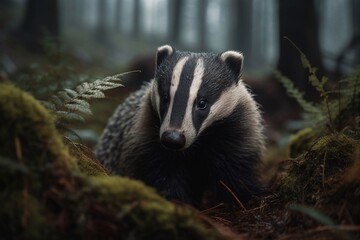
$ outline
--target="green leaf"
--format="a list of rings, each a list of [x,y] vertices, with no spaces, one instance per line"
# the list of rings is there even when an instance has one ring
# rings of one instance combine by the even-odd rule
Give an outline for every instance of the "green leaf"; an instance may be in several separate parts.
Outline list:
[[[285,88],[287,92],[288,95],[296,100],[303,109],[305,111],[309,113],[315,113],[319,112],[319,109],[314,106],[313,104],[305,100],[303,96],[304,94],[305,93],[301,92],[296,88],[291,80],[283,76],[280,71],[275,71],[274,73],[276,78],[280,81]]]
[[[78,121],[85,122],[85,119],[80,115],[74,112],[62,111],[57,111],[55,112],[56,116],[56,117],[58,121],[61,120],[74,120]]]
[[[87,107],[85,107],[81,105],[70,103],[68,104],[63,105],[68,109],[72,111],[78,112],[90,115],[92,114],[91,109]]]
[[[121,77],[132,72],[125,72],[127,73],[118,74],[100,79],[96,79],[95,81],[91,82],[84,82],[80,84],[73,89],[65,88],[64,90],[60,91],[51,97],[51,102],[48,106],[52,108],[57,119],[57,125],[59,130],[62,126],[64,130],[68,131],[70,129],[66,129],[66,121],[76,120],[77,121],[84,121],[82,114],[87,115],[91,115],[92,113],[88,100],[93,99],[106,97],[103,91],[117,87],[124,86],[120,83]]]
[[[56,109],[57,108],[63,105],[63,103],[61,99],[56,95],[54,95],[51,97],[51,101],[55,104]]]
[[[63,102],[67,102],[72,100],[72,97],[69,96],[67,92],[63,91],[61,91],[57,93],[57,95]]]
[[[72,102],[73,103],[74,103],[81,106],[85,107],[90,108],[90,104],[85,100],[84,99],[80,99],[76,98],[77,99],[73,99]]]
[[[64,91],[68,93],[69,96],[73,97],[77,97],[78,95],[79,94],[75,91],[71,89],[64,89]]]

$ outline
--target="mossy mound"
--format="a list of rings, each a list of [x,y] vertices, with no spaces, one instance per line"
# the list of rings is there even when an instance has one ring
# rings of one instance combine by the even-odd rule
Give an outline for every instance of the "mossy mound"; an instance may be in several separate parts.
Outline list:
[[[307,130],[296,137],[293,143],[298,156],[280,163],[280,177],[271,187],[267,195],[244,204],[244,208],[237,212],[230,212],[225,209],[216,209],[208,213],[214,218],[221,219],[239,232],[254,239],[360,239],[360,141],[342,133],[331,133],[321,136],[315,135]],[[311,139],[307,138],[311,135]]]
[[[0,164],[9,167],[0,169],[0,185],[1,189],[11,189],[12,191],[25,188],[23,181],[33,182],[26,187],[35,194],[44,190],[47,184],[51,184],[52,174],[56,168],[69,168],[76,169],[76,162],[70,155],[57,132],[51,117],[44,107],[30,95],[22,91],[11,85],[1,83],[0,88],[0,149],[1,159]]]
[[[335,183],[344,182],[344,174],[347,170],[354,162],[354,154],[360,147],[360,142],[340,133],[334,133],[319,138],[314,142],[310,148],[297,158],[293,161],[295,161],[287,175],[282,179],[281,190],[284,197],[296,200],[302,199],[306,199],[305,203],[313,203],[318,197],[317,193],[333,188]]]
[[[0,211],[1,224],[0,229],[2,239],[226,239],[217,230],[205,225],[201,217],[194,211],[186,207],[174,205],[157,195],[155,191],[139,182],[125,178],[108,176],[105,170],[100,165],[84,152],[79,153],[75,148],[70,148],[71,155],[67,146],[63,143],[62,138],[57,132],[51,117],[41,104],[28,94],[10,85],[0,85],[0,166],[0,186],[2,190],[0,194],[0,203],[2,207]],[[78,170],[84,170],[86,174]]]
[[[91,177],[86,180],[82,192],[83,196],[87,199],[85,208],[88,213],[95,212],[97,214],[87,214],[85,220],[85,226],[92,226],[88,229],[92,236],[96,235],[100,238],[107,235],[110,237],[121,236],[120,238],[126,238],[129,234],[135,239],[217,239],[220,237],[214,231],[206,228],[199,223],[199,217],[190,209],[172,204],[156,194],[154,190],[149,188],[138,182],[129,179],[112,176],[114,177]],[[104,216],[109,216],[113,221],[107,226],[107,232],[100,230],[105,227],[100,224]],[[99,207],[97,209],[93,209],[94,205]]]
[[[293,158],[297,157],[302,154],[309,149],[310,145],[313,141],[315,137],[313,131],[313,129],[309,128],[305,128],[292,136],[290,139],[289,149],[290,153],[290,157]]]
[[[47,234],[52,231],[51,226],[46,223],[45,213],[45,209],[40,203],[40,201],[32,196],[26,195],[25,191],[19,192],[14,191],[6,195],[1,193],[0,200],[1,206],[0,211],[1,221],[1,225],[0,229],[1,239],[43,239],[43,236]]]

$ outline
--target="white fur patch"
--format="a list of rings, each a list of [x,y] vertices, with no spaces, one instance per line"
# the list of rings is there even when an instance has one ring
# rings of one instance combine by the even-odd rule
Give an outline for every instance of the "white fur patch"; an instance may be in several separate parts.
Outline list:
[[[243,61],[244,59],[243,54],[241,52],[233,51],[226,51],[221,54],[221,60],[225,62],[227,58],[231,57],[237,59],[239,59],[239,61]]]
[[[180,77],[184,66],[189,57],[182,57],[177,63],[174,68],[171,81],[170,92],[169,98],[170,100],[169,107],[166,115],[162,123],[160,130],[160,137],[164,131],[168,130],[170,122],[170,119],[174,101],[175,94],[178,88],[180,80]]]
[[[239,74],[240,74],[242,70],[243,60],[244,62],[244,57],[242,53],[241,52],[233,51],[225,51],[227,52],[223,52],[220,57],[223,62],[225,62],[227,59],[231,58],[235,59],[239,62],[240,68]]]
[[[169,54],[167,55],[171,55],[173,52],[173,48],[169,45],[165,45],[158,47],[157,50],[159,52],[161,52],[165,51]]]
[[[196,130],[193,123],[192,116],[192,111],[194,103],[197,97],[198,92],[202,82],[205,69],[204,66],[204,61],[202,58],[198,58],[196,66],[194,72],[193,79],[192,83],[190,87],[189,99],[188,100],[185,114],[181,129],[184,134],[186,139],[185,148],[189,147],[194,141],[196,137]]]
[[[215,121],[223,119],[229,116],[240,103],[246,103],[253,104],[253,100],[252,100],[251,96],[244,85],[240,80],[238,83],[225,90],[221,95],[219,99],[211,106],[210,111],[207,117],[204,121],[200,129],[198,135],[205,129],[211,125]]]
[[[158,114],[159,120],[160,118],[160,96],[158,90],[158,85],[156,80],[152,80],[151,85],[150,92],[151,90],[151,99],[152,105],[154,109]]]

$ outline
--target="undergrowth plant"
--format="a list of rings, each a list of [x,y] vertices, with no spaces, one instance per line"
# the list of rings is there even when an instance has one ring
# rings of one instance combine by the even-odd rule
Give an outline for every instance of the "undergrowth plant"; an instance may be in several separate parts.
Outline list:
[[[332,131],[342,131],[350,126],[355,135],[359,135],[360,125],[359,127],[360,117],[360,66],[357,67],[355,72],[344,79],[338,82],[338,88],[334,89],[334,87],[329,84],[329,80],[327,76],[318,77],[317,72],[317,68],[312,66],[305,54],[289,39],[288,39],[293,46],[297,49],[300,55],[302,65],[309,73],[308,81],[315,89],[319,93],[321,101],[317,103],[306,100],[303,92],[299,91],[290,79],[282,75],[280,71],[275,71],[275,76],[282,84],[285,88],[289,96],[296,100],[305,112],[305,119],[307,123],[312,125],[314,131],[321,131],[325,129]]]
[[[55,117],[55,121],[57,128],[61,131],[65,130],[69,130],[66,123],[73,121],[84,121],[83,115],[91,115],[92,113],[90,106],[89,100],[92,99],[104,98],[105,96],[104,91],[114,88],[122,86],[120,77],[130,72],[126,73],[119,74],[112,76],[108,76],[102,79],[98,79],[93,82],[84,82],[74,88],[76,89],[70,89],[66,88],[58,92],[51,97],[49,101],[42,101],[43,105],[51,111]]]
[[[54,39],[47,37],[42,43],[44,51],[44,58],[38,61],[34,60],[30,65],[22,68],[16,76],[12,79],[14,83],[22,89],[28,91],[38,99],[44,100],[49,98],[53,93],[80,83],[82,82],[89,81],[89,76],[79,73],[74,66],[73,62],[68,55],[65,54],[64,47]]]
[[[13,81],[18,87],[31,93],[36,98],[41,101],[44,106],[50,110],[54,117],[57,129],[66,137],[67,134],[78,136],[71,128],[71,124],[79,121],[84,122],[84,116],[92,114],[89,101],[92,99],[105,98],[104,91],[114,88],[122,86],[121,81],[121,77],[132,72],[128,72],[94,80],[90,77],[80,73],[73,66],[73,62],[65,52],[63,46],[53,39],[46,37],[42,44],[45,51],[45,56],[43,60],[38,63],[34,62],[30,66],[23,69]]]

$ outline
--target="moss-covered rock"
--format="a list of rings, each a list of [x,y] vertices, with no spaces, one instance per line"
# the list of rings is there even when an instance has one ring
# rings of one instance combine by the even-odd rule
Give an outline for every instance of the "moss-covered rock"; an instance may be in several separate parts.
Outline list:
[[[9,166],[12,166],[12,171],[2,167],[0,169],[0,188],[15,190],[24,188],[24,181],[30,182],[26,187],[28,191],[35,195],[43,191],[46,185],[50,184],[54,170],[59,167],[64,168],[76,168],[76,163],[69,153],[66,146],[62,143],[62,137],[58,134],[54,124],[50,115],[44,107],[30,95],[9,84],[1,84],[0,89],[0,157],[1,155],[0,164]]]
[[[79,145],[66,146],[57,132],[51,117],[44,107],[30,95],[10,85],[0,85],[0,186],[1,190],[0,195],[0,216],[1,222],[0,226],[1,238],[10,239],[180,239],[226,239],[215,230],[205,225],[198,213],[187,207],[175,205],[162,198],[152,189],[137,181],[121,177],[109,176],[100,164]]]
[[[5,195],[1,195],[0,201],[1,203],[0,213],[1,233],[1,239],[47,239],[46,236],[53,230],[49,224],[47,224],[45,214],[45,209],[43,205],[38,200],[30,195],[28,197],[25,192],[12,192],[4,199]]]
[[[297,157],[302,154],[307,150],[309,149],[310,145],[313,141],[315,136],[314,137],[313,129],[309,128],[304,128],[306,129],[303,129],[291,137],[290,140],[289,149],[290,153],[290,157],[293,158]]]
[[[312,147],[297,158],[286,176],[282,179],[281,190],[285,198],[296,199],[306,199],[306,201],[310,202],[316,198],[316,194],[323,189],[329,188],[335,181],[339,182],[344,180],[344,172],[348,170],[346,169],[353,164],[353,156],[355,149],[359,147],[359,142],[341,133],[333,133],[320,138],[313,143],[311,143]]]
[[[108,237],[119,236],[126,238],[126,236],[131,236],[135,239],[219,239],[220,235],[215,231],[205,227],[199,220],[199,216],[191,209],[181,206],[175,205],[167,201],[155,193],[155,191],[139,182],[125,178],[113,176],[107,177],[90,177],[85,180],[82,192],[87,204],[84,205],[84,211],[87,212],[84,222],[85,226],[92,226],[92,228],[87,230],[86,237],[90,232],[92,236],[96,235],[100,238],[108,233]],[[111,215],[112,223],[112,230],[104,233],[96,223],[101,217],[107,214]],[[102,206],[100,211],[98,211],[96,216],[89,214],[93,206]]]

